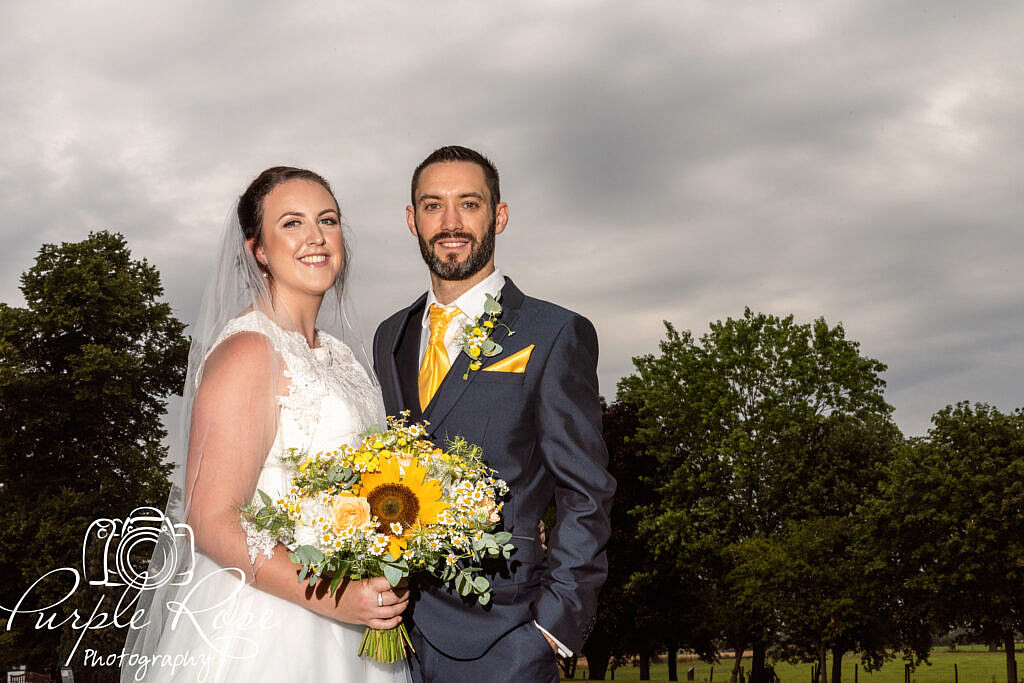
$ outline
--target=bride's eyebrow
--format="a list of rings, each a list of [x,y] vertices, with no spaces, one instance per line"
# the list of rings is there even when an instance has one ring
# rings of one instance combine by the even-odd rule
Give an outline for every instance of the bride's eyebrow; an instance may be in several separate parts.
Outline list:
[[[292,216],[302,218],[306,218],[306,213],[300,210],[288,210],[282,214],[277,220],[280,221],[287,217]],[[328,208],[319,212],[318,217],[331,213],[340,215],[337,209],[332,208]]]

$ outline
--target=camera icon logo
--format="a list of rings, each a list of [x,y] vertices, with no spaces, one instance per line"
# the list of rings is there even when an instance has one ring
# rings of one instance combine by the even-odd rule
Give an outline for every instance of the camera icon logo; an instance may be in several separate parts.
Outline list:
[[[136,508],[126,519],[99,518],[91,523],[83,538],[82,557],[83,575],[89,579],[89,585],[112,586],[128,586],[142,590],[150,590],[166,585],[181,585],[189,583],[193,577],[195,558],[194,538],[192,528],[184,523],[173,523],[160,510],[150,507]]]

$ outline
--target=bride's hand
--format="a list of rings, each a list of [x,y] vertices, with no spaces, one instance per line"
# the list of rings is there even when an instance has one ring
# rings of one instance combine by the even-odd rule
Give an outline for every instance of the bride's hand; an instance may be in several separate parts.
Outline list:
[[[355,581],[346,581],[335,595],[334,606],[331,616],[340,621],[366,625],[372,628],[384,630],[396,627],[402,620],[401,613],[407,608],[409,598],[408,591],[403,582],[393,589],[383,576]]]

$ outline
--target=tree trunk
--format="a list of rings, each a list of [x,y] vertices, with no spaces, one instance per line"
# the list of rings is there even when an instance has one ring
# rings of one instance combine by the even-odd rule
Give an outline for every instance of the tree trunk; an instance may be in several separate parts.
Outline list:
[[[605,680],[611,655],[611,640],[602,634],[592,632],[582,650],[583,655],[586,657],[590,670],[589,672],[591,680]]]
[[[668,681],[678,681],[677,666],[677,644],[673,641],[669,641],[667,648],[667,663]]]
[[[639,656],[639,680],[645,681],[650,679],[650,646],[646,642],[641,645]]]
[[[842,649],[838,646],[832,648],[833,661],[832,670],[832,683],[841,683],[842,677],[842,660],[844,653]]]
[[[1006,666],[1007,674],[1007,683],[1017,683],[1017,672],[1015,658],[1015,647],[1013,630],[1010,630],[1005,639]]]
[[[764,679],[764,672],[766,660],[766,644],[762,641],[758,641],[753,644],[751,670],[749,679],[749,683],[766,683]]]
[[[819,642],[818,649],[818,683],[828,683],[827,664],[827,650],[825,645],[823,642]]]
[[[573,657],[559,658],[560,666],[562,670],[562,676],[566,679],[574,679],[578,660],[578,656],[571,656]]]
[[[741,670],[742,658],[744,648],[742,644],[734,648],[734,663],[730,679],[731,683],[738,683]]]

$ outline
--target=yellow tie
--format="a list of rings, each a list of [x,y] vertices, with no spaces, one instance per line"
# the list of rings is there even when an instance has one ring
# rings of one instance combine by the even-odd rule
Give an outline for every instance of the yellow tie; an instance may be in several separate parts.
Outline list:
[[[450,367],[447,350],[444,343],[445,332],[452,319],[460,313],[458,308],[448,310],[432,304],[430,310],[430,335],[425,355],[419,372],[418,385],[421,410],[425,409],[440,385]]]

